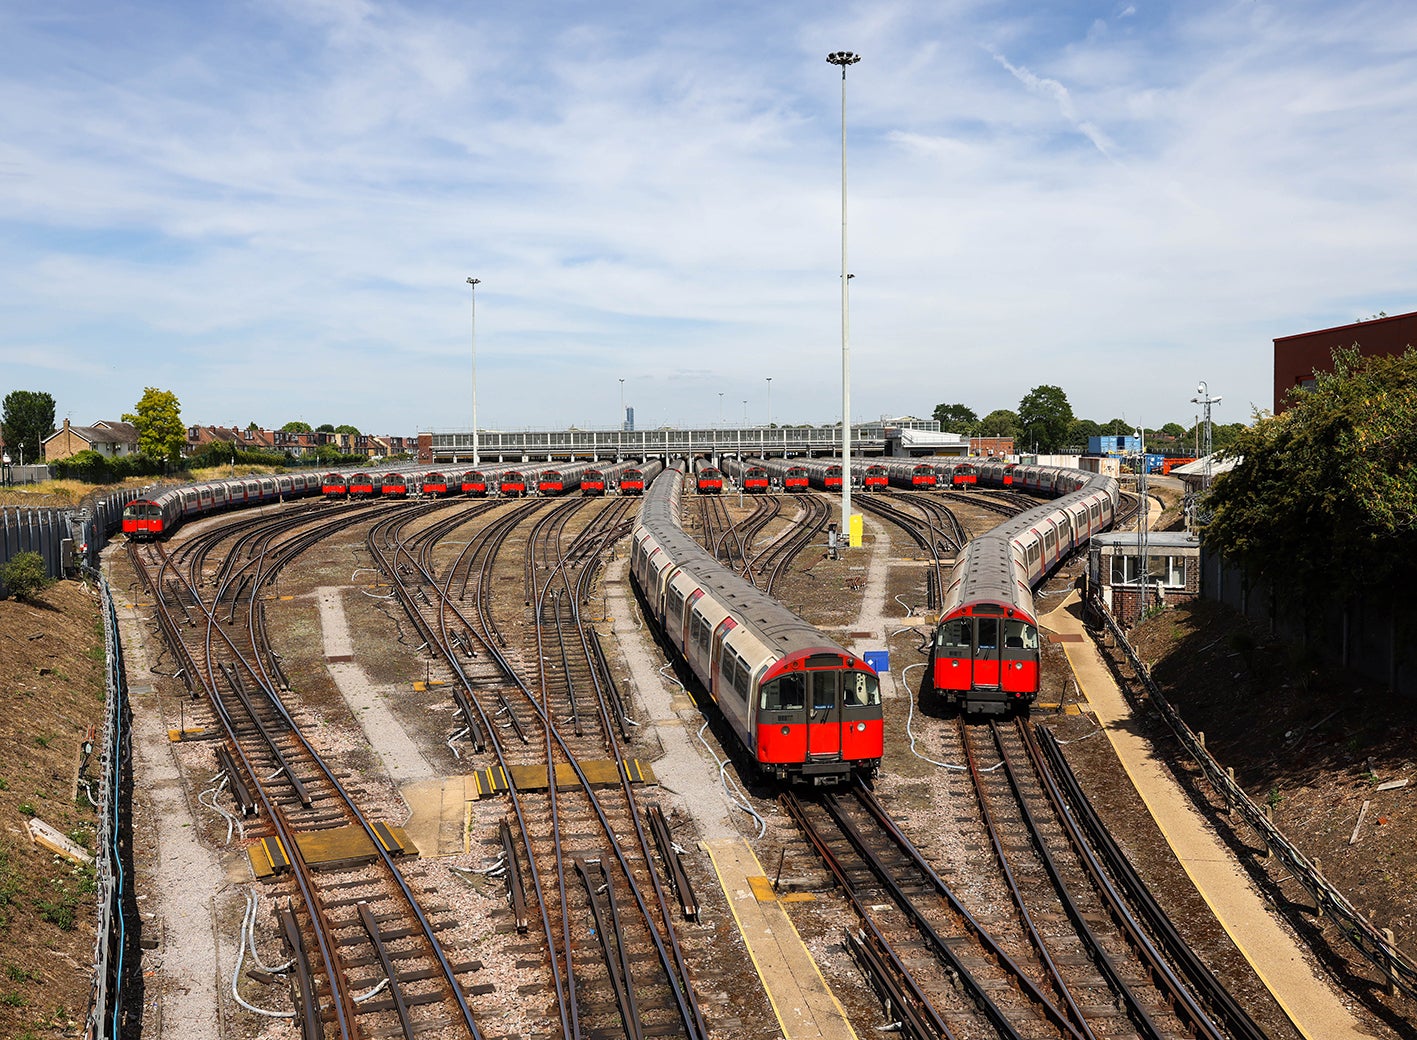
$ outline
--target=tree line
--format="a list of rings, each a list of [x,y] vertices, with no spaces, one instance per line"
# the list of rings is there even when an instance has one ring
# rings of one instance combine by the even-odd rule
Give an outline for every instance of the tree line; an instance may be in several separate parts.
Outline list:
[[[932,414],[943,430],[973,437],[1008,437],[1013,439],[1017,450],[1050,453],[1086,451],[1089,437],[1108,435],[1135,436],[1137,425],[1120,418],[1100,422],[1075,416],[1066,394],[1061,388],[1053,385],[1040,385],[1029,391],[1015,409],[998,408],[980,418],[974,410],[961,403],[937,405]],[[1145,450],[1159,454],[1198,455],[1201,447],[1198,423],[1188,427],[1172,422],[1159,427],[1144,429]],[[1247,427],[1244,423],[1212,424],[1212,444],[1215,451],[1227,448]]]
[[[135,455],[112,458],[89,449],[49,465],[56,477],[78,479],[93,483],[114,483],[130,476],[151,476],[228,465],[246,465],[276,468],[314,463],[333,466],[364,462],[365,455],[343,453],[333,444],[321,444],[297,457],[289,451],[266,449],[237,442],[211,441],[189,457],[184,455],[188,435],[177,396],[170,391],[148,386],[131,413],[123,413],[121,420],[134,426],[138,441]],[[56,402],[50,392],[15,390],[7,394],[0,409],[0,434],[14,463],[42,461],[42,443],[56,431]],[[280,427],[283,432],[361,435],[359,429],[350,424],[324,424],[312,428],[307,422],[291,421]],[[253,421],[245,429],[253,430],[262,428]]]

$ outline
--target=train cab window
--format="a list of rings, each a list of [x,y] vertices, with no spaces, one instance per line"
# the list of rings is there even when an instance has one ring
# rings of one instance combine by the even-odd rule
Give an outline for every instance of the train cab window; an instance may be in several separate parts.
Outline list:
[[[806,688],[805,673],[797,672],[785,674],[763,686],[761,694],[761,709],[765,711],[782,711],[799,710],[804,709]]]
[[[874,706],[880,704],[879,680],[875,675],[862,671],[844,672],[845,686],[843,702],[845,706]]]
[[[999,620],[995,618],[976,618],[977,644],[979,650],[994,650],[998,649],[999,625]]]
[[[937,628],[936,645],[941,648],[967,654],[971,645],[971,634],[969,630],[969,623],[967,619],[960,618],[945,623]]]
[[[839,672],[834,671],[807,672],[812,694],[812,710],[817,711],[829,710],[836,707]]]
[[[1005,649],[1038,650],[1038,640],[1037,631],[1035,627],[1023,621],[1013,619],[1004,621]]]

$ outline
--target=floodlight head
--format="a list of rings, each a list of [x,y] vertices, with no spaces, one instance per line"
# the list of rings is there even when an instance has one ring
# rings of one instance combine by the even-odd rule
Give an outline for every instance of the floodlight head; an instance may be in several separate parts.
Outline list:
[[[828,55],[826,60],[831,63],[842,67],[844,75],[846,66],[856,63],[860,61],[859,55],[849,51],[837,51]]]
[[[472,277],[468,277],[466,280],[467,284],[475,286],[475,285],[480,284],[480,279]]]

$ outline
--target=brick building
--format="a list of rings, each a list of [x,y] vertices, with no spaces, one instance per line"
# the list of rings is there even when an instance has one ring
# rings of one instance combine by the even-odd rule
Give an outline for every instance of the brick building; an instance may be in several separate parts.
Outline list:
[[[1332,350],[1356,346],[1364,356],[1401,354],[1409,345],[1417,347],[1417,312],[1392,316],[1385,316],[1328,329],[1282,337],[1274,338],[1274,411],[1277,415],[1285,409],[1287,395],[1293,387],[1313,386],[1313,373],[1332,371]]]
[[[44,462],[49,463],[69,458],[83,451],[92,450],[108,458],[116,458],[136,453],[138,440],[136,428],[125,422],[100,420],[89,426],[75,426],[66,418],[62,426],[42,442]]]

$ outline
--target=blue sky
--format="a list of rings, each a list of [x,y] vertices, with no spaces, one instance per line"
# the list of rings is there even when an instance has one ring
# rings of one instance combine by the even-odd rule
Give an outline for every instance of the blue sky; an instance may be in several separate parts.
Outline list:
[[[782,423],[840,419],[840,77],[824,55],[854,49],[847,98],[853,419],[929,411],[940,401],[1010,409],[1036,384],[1062,385],[1079,416],[1190,424],[1197,379],[1225,398],[1214,418],[1234,422],[1271,403],[1272,338],[1417,308],[1417,7],[1405,2],[1009,2],[458,4],[276,0],[214,4],[50,2],[0,5],[0,389],[48,390],[76,424],[130,412],[146,385],[175,391],[189,423],[351,423],[371,433],[466,429],[471,421],[471,297],[465,278],[476,275],[478,412],[482,427],[614,426],[623,389],[641,427],[767,419]]]

